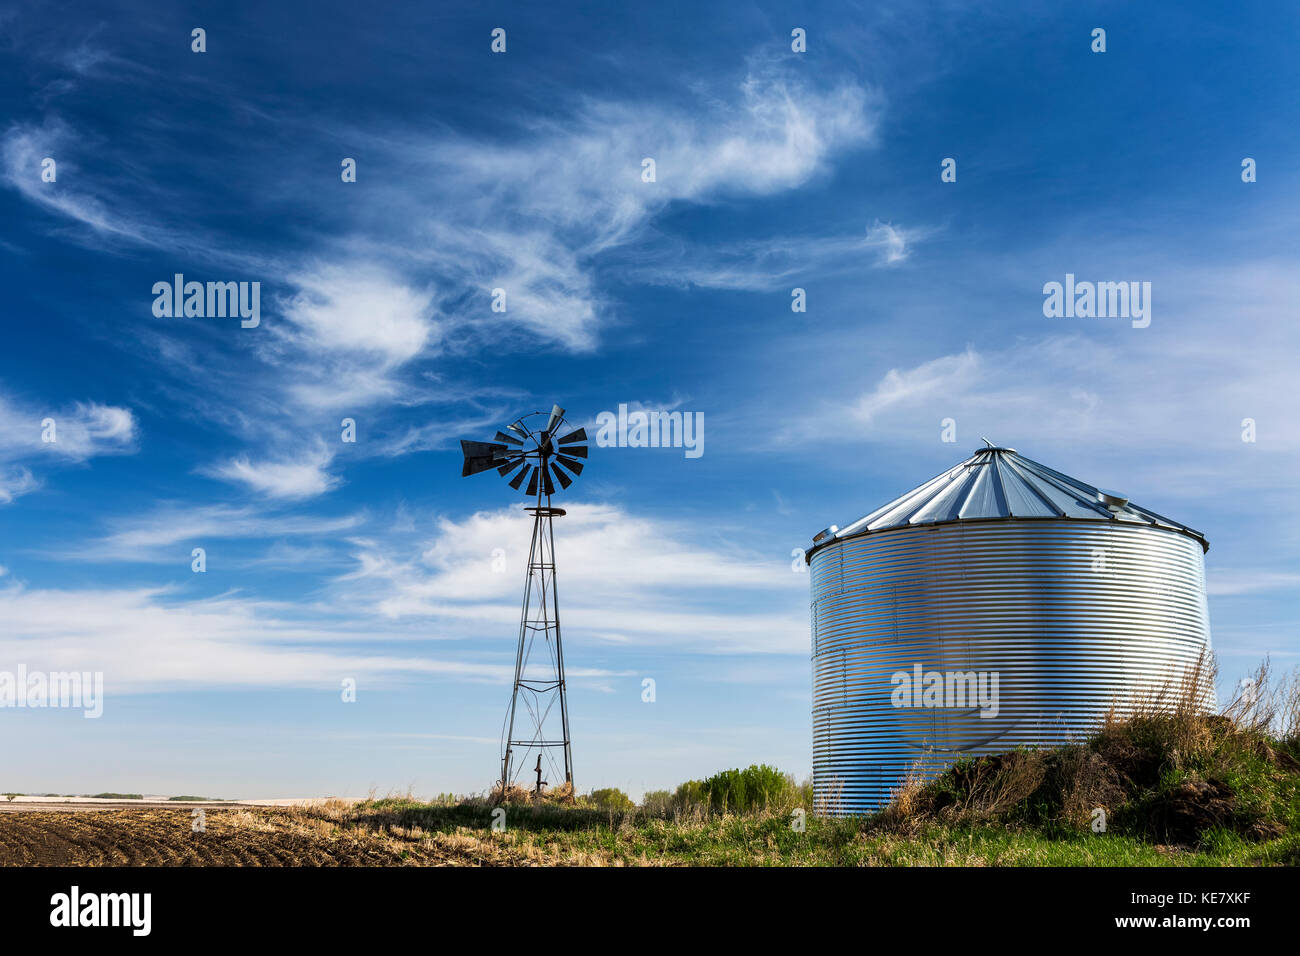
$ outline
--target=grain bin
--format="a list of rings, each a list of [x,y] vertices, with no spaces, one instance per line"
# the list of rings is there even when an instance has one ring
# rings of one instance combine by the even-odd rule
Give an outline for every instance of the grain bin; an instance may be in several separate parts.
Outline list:
[[[1202,558],[1209,544],[1201,533],[1130,503],[1127,498],[1061,474],[1005,448],[987,446],[956,466],[842,529],[832,526],[816,536],[809,551],[812,620],[814,789],[818,813],[840,815],[878,810],[911,771],[928,778],[956,759],[1026,746],[1056,744],[1085,737],[1115,704],[1121,708],[1179,682],[1211,647]],[[1202,704],[1215,706],[1209,689]]]

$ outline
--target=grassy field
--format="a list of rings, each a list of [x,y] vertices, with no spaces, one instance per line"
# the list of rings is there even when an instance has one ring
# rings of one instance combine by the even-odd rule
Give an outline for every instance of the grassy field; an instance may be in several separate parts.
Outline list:
[[[205,811],[205,832],[194,833],[189,809],[143,808],[69,812],[39,811],[0,814],[0,863],[5,865],[320,866],[344,865],[587,866],[752,866],[1137,866],[1300,865],[1300,837],[1293,833],[1261,842],[1222,830],[1194,846],[1152,843],[1134,836],[1041,830],[1007,825],[927,823],[900,832],[879,819],[808,820],[805,832],[797,832],[783,813],[728,814],[697,819],[658,819],[637,811],[610,812],[577,807],[509,808],[504,833],[492,830],[491,808],[475,804],[431,805],[400,798],[351,804],[337,803],[301,808],[218,808]]]
[[[665,866],[1300,866],[1300,679],[1269,692],[1267,667],[1258,671],[1250,693],[1216,716],[1200,712],[1194,685],[1121,719],[1110,718],[1087,742],[1063,747],[1013,751],[959,762],[933,781],[910,781],[883,812],[869,817],[822,819],[814,813],[812,789],[765,765],[730,771],[645,796],[639,807],[618,790],[599,790],[580,798],[552,790],[539,802],[524,791],[422,802],[407,797],[289,807],[230,806],[53,809],[29,804],[0,812],[0,865],[274,865]],[[193,832],[200,811],[204,827]]]
[[[1177,865],[1294,865],[1300,862],[1300,833],[1262,842],[1249,840],[1227,831],[1212,836],[1199,847],[1154,844],[1132,836],[1061,831],[1049,834],[1040,829],[988,823],[920,823],[900,829],[884,818],[829,820],[806,818],[804,832],[799,832],[785,813],[759,812],[655,819],[639,811],[600,811],[567,807],[513,808],[507,815],[507,831],[493,834],[484,823],[484,808],[472,805],[434,807],[400,800],[385,800],[351,807],[344,817],[349,827],[419,839],[429,834],[437,844],[449,837],[474,844],[483,853],[529,862],[604,865],[832,865],[836,866]]]

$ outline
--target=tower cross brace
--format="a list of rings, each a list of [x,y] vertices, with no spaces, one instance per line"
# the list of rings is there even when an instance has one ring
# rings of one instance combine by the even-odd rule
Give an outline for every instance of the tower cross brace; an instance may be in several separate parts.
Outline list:
[[[549,497],[539,488],[536,505],[527,509],[534,517],[516,658],[515,673],[502,761],[501,788],[503,795],[528,765],[535,750],[538,763],[538,780],[543,756],[553,771],[554,780],[562,769],[564,782],[572,786],[572,762],[562,644],[555,573],[553,519],[565,514],[563,509],[551,507]]]

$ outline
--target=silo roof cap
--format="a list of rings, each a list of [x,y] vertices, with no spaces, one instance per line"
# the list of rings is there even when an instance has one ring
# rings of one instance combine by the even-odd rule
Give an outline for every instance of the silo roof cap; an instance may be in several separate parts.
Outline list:
[[[1010,448],[990,446],[976,450],[971,457],[885,505],[828,535],[824,531],[807,555],[835,540],[902,527],[963,521],[1007,519],[1068,519],[1121,522],[1172,530],[1193,537],[1208,551],[1208,541],[1201,532],[1131,503],[1125,494],[1097,487],[1054,470],[1025,457]]]

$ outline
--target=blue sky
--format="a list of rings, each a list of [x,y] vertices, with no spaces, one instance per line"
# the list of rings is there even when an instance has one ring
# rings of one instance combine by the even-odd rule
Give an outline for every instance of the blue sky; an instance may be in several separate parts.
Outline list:
[[[1283,668],[1297,663],[1299,409],[1297,399],[1297,9],[1273,4],[1084,4],[1060,13],[1036,4],[574,5],[223,4],[0,6],[0,258],[5,339],[0,361],[0,668],[103,670],[107,697],[101,720],[66,711],[5,711],[6,789],[276,796],[484,790],[492,780],[509,684],[529,527],[519,499],[492,476],[461,479],[457,438],[489,438],[498,425],[558,400],[579,424],[621,404],[704,413],[704,455],[689,459],[678,449],[598,449],[564,503],[557,539],[577,783],[639,792],[753,761],[810,773],[807,583],[790,556],[825,525],[846,523],[965,457],[985,436],[1205,532],[1212,631],[1226,686],[1268,654]],[[1065,277],[1152,283],[1152,323],[1043,316],[1043,286]],[[152,286],[178,273],[197,281],[260,281],[262,321],[154,316]],[[357,703],[340,701],[341,679],[358,680]],[[340,442],[342,418],[357,421],[357,443]],[[957,182],[939,181],[943,158],[957,160]],[[1107,30],[1107,52],[1090,51],[1092,28]],[[1258,182],[1242,183],[1242,158],[1257,161]],[[807,30],[807,53],[791,52],[793,28]],[[494,27],[506,29],[506,53],[489,51]],[[340,181],[343,158],[357,160],[357,182]],[[190,571],[194,547],[207,550],[207,572]],[[58,442],[40,441],[44,418],[56,419]],[[942,419],[956,420],[957,443],[941,441]],[[793,288],[806,290],[807,312],[791,312]],[[206,30],[206,53],[191,52],[193,28]],[[507,289],[507,312],[490,310],[496,287]],[[643,677],[658,685],[654,704],[641,702]]]

